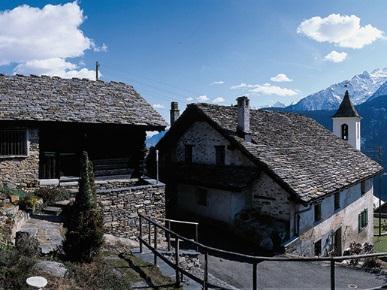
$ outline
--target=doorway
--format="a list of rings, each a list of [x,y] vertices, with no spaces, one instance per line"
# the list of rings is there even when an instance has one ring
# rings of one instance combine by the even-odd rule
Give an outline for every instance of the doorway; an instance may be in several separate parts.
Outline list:
[[[342,254],[342,229],[341,227],[337,229],[334,234],[334,242],[333,240],[334,246],[334,254],[337,256],[341,256]]]

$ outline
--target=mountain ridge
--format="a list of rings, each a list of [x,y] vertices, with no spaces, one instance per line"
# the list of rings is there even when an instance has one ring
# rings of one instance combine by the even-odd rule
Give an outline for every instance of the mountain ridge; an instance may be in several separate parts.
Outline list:
[[[365,71],[352,77],[350,80],[346,80],[332,85],[327,88],[307,96],[296,103],[296,104],[288,106],[287,109],[291,111],[304,111],[327,110],[333,110],[337,109],[343,97],[346,89],[348,90],[350,95],[351,101],[356,105],[361,104],[372,98],[378,89],[385,85],[385,93],[387,93],[387,68],[376,69],[369,73]]]

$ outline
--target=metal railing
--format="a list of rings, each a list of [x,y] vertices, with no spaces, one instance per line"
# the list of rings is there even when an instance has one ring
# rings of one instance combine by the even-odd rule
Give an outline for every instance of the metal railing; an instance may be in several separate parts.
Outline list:
[[[198,238],[199,233],[198,231],[199,223],[197,222],[183,221],[170,219],[164,218],[159,218],[156,220],[160,220],[165,222],[169,231],[171,231],[171,224],[189,225],[194,226],[194,237],[193,241],[197,242],[199,241]],[[171,244],[170,235],[168,231],[166,234],[168,249],[168,251],[171,251]],[[200,248],[196,247],[197,250],[200,250],[198,249]]]
[[[268,257],[247,255],[223,250],[207,246],[182,236],[159,224],[154,220],[139,213],[139,236],[140,252],[142,252],[144,244],[154,255],[154,263],[156,266],[158,257],[171,267],[175,269],[176,286],[180,286],[183,275],[201,284],[203,289],[213,288],[218,287],[208,282],[208,255],[212,253],[216,255],[221,255],[231,260],[251,264],[252,266],[252,275],[253,289],[257,290],[257,264],[264,261],[295,262],[320,262],[325,261],[330,262],[330,289],[335,290],[336,286],[335,275],[335,262],[341,262],[345,260],[356,260],[368,258],[384,257],[387,256],[387,252],[358,255],[346,256],[314,257]],[[179,243],[181,240],[194,245],[204,254],[204,275],[203,279],[192,274],[179,266],[179,258],[180,254]],[[164,257],[157,247],[158,229],[162,230],[171,237],[174,237],[175,241],[175,260],[173,264],[168,258]],[[143,237],[143,221],[148,222],[148,242]],[[153,246],[151,244],[151,230],[152,224],[154,229]]]

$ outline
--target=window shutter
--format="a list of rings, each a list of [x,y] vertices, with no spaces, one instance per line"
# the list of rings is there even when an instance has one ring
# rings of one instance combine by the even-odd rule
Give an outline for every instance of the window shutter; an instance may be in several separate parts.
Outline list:
[[[358,215],[358,230],[360,233],[361,229],[361,215],[362,217],[361,213],[359,214]]]

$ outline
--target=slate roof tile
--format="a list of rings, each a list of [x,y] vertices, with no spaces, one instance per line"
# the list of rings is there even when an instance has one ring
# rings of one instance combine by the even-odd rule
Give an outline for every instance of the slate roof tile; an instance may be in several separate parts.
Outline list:
[[[246,142],[237,136],[237,106],[223,106],[208,104],[191,104],[192,109],[198,109],[221,127],[224,133],[238,142],[258,161],[264,164],[296,193],[302,201],[307,202],[347,187],[375,175],[381,171],[382,167],[376,162],[354,148],[345,141],[338,138],[330,131],[315,121],[299,114],[279,112],[270,112],[262,110],[251,110],[251,120],[252,143]]]
[[[153,109],[132,87],[123,83],[113,82],[94,81],[83,79],[63,79],[58,77],[36,76],[10,76],[0,75],[0,120],[54,121],[63,122],[98,123],[103,123],[165,127],[166,123],[158,112]]]

